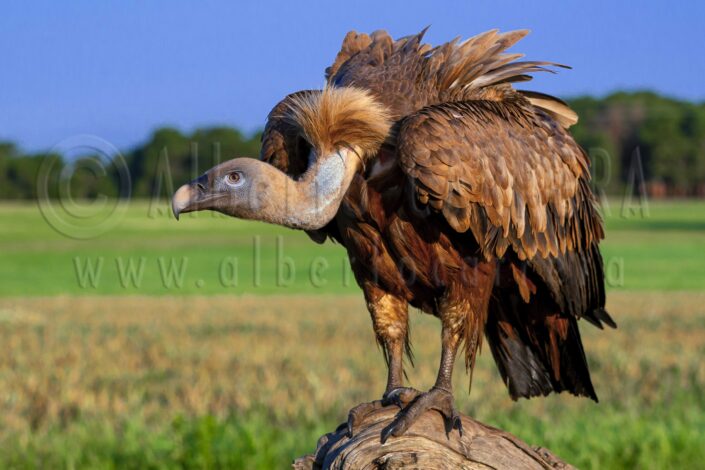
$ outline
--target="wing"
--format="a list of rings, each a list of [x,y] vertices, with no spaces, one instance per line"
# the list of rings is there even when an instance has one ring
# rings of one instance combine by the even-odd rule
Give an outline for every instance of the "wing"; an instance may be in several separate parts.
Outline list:
[[[449,103],[426,108],[404,120],[399,130],[397,149],[403,171],[409,176],[414,192],[411,197],[439,212],[452,228],[460,232],[471,231],[487,259],[507,255],[501,266],[502,278],[492,294],[485,331],[493,356],[513,398],[536,396],[565,390],[597,399],[589,374],[577,324],[577,318],[584,318],[602,329],[602,323],[616,327],[606,310],[602,260],[597,243],[603,236],[602,222],[594,206],[594,198],[589,186],[588,157],[564,129],[560,117],[569,115],[562,108],[556,117],[548,110],[538,109],[530,99],[519,96],[513,101],[474,101]],[[544,96],[536,94],[532,98],[544,100]]]
[[[522,96],[516,95],[512,100],[498,101],[483,100],[447,103],[425,108],[402,121],[398,132],[397,149],[402,169],[410,178],[418,201],[441,213],[451,227],[459,232],[471,231],[487,258],[501,257],[510,246],[522,260],[534,258],[537,253],[544,258],[575,250],[586,249],[603,237],[603,229],[589,185],[588,157],[561,125]]]

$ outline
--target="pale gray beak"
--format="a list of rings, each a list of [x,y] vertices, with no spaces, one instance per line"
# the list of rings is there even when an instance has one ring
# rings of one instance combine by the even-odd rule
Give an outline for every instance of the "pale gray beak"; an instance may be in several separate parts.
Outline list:
[[[199,209],[199,203],[202,202],[207,193],[208,183],[208,175],[204,174],[189,183],[182,185],[174,194],[172,198],[172,210],[175,217],[178,221],[180,214],[193,211]]]

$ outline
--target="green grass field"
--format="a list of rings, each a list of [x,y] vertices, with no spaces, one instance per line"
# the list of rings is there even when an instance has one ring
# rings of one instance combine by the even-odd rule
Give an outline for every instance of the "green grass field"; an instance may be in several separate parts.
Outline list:
[[[178,223],[165,210],[150,216],[150,206],[145,202],[132,203],[118,225],[103,235],[89,240],[74,240],[57,232],[45,222],[35,205],[0,205],[0,280],[0,296],[29,295],[60,295],[131,294],[154,295],[222,294],[276,294],[350,293],[357,292],[344,249],[331,243],[317,245],[303,233],[264,224],[236,220],[213,213],[186,214]],[[602,246],[609,288],[615,290],[699,290],[705,288],[705,202],[661,202],[649,204],[647,213],[623,211],[619,203],[612,201],[606,221],[607,236]],[[93,267],[94,278],[89,277],[87,267]],[[75,223],[90,224],[90,218]]]
[[[340,246],[315,244],[302,233],[200,213],[177,222],[165,215],[150,217],[148,203],[131,204],[123,220],[106,234],[89,240],[73,240],[52,230],[34,205],[2,204],[0,212],[0,468],[287,468],[293,458],[313,450],[317,437],[341,423],[352,405],[380,397],[385,377],[384,361],[375,345],[367,313]],[[459,364],[454,387],[460,411],[512,432],[531,444],[545,446],[579,468],[694,468],[705,463],[705,237],[705,202],[653,202],[645,213],[630,214],[613,201],[606,218],[607,236],[603,246],[609,288],[608,305],[620,328],[602,332],[583,322],[581,328],[600,404],[563,395],[512,403],[486,349],[478,361],[471,397],[467,393],[467,378]],[[428,388],[433,382],[440,347],[438,320],[419,314],[412,317],[412,336],[418,365],[408,375],[418,388]],[[86,273],[86,263],[95,268],[92,277]]]

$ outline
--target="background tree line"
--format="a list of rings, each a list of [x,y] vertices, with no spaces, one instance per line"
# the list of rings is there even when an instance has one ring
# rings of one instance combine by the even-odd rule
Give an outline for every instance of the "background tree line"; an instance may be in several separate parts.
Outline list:
[[[639,184],[653,197],[678,196],[705,196],[705,105],[672,99],[650,92],[619,92],[603,98],[579,97],[568,101],[580,117],[580,123],[571,129],[576,139],[592,157],[595,183],[610,195],[620,193],[628,186]],[[255,156],[259,155],[260,133],[248,137],[235,128],[219,127],[197,130],[188,135],[172,128],[163,128],[154,132],[147,142],[124,154],[124,162],[130,174],[132,196],[151,197],[170,194],[174,186],[190,179],[218,163],[237,156]],[[0,142],[0,199],[33,199],[38,195],[37,175],[42,164],[54,163],[48,186],[48,194],[54,197],[67,191],[75,198],[91,198],[100,195],[116,196],[126,191],[117,165],[95,165],[96,157],[88,155],[70,159],[50,154],[25,154],[10,142]],[[68,182],[60,176],[62,167],[71,176]]]

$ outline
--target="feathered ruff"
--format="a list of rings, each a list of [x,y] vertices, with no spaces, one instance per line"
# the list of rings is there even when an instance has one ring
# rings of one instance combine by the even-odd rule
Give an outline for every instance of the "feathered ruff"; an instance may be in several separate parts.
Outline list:
[[[261,139],[261,145],[260,159],[270,164],[293,177],[297,176],[305,172],[308,166],[308,155],[311,146],[306,144],[299,135],[299,126],[290,122],[285,117],[293,102],[300,97],[306,95],[319,95],[321,90],[303,90],[288,95],[270,111]]]
[[[296,127],[309,144],[320,155],[332,152],[342,147],[353,149],[363,159],[373,157],[384,141],[391,126],[388,111],[367,91],[352,87],[339,87],[327,86],[319,93],[307,93],[293,96],[282,116],[290,125]]]

